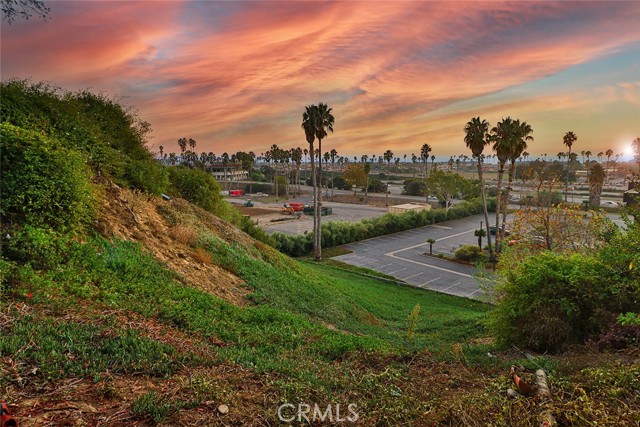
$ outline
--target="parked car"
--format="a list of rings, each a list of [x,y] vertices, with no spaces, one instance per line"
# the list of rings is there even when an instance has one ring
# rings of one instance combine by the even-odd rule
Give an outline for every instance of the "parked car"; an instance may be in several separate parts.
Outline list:
[[[601,201],[600,206],[603,207],[619,207],[620,205],[620,203],[619,202],[611,201]]]
[[[496,227],[492,225],[493,226],[489,226],[489,232],[491,235],[495,235],[496,233]],[[509,229],[505,229],[504,235],[507,236],[508,236],[511,234]],[[502,230],[502,227],[500,227],[500,230]]]

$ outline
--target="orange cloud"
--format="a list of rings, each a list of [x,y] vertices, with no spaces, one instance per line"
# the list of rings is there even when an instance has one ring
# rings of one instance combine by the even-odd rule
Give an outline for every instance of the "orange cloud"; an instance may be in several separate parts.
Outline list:
[[[54,81],[70,88],[90,87],[125,96],[154,127],[154,145],[177,148],[176,140],[183,135],[196,138],[200,150],[218,153],[251,150],[260,153],[275,143],[288,148],[306,143],[300,125],[304,105],[326,101],[334,110],[337,131],[324,143],[344,154],[370,154],[390,148],[401,154],[415,152],[427,141],[438,155],[463,153],[462,128],[468,119],[479,114],[495,121],[505,115],[520,116],[536,129],[581,126],[581,119],[603,107],[638,108],[638,86],[628,74],[621,79],[603,74],[596,93],[576,84],[556,94],[557,86],[545,85],[546,79],[588,63],[604,64],[612,55],[637,53],[639,37],[635,16],[640,12],[638,3],[500,2],[250,2],[67,2],[55,4],[50,23],[31,22],[3,28],[2,74]],[[639,131],[637,126],[625,113],[613,121],[632,132]],[[550,107],[566,120],[566,126],[546,114]],[[600,131],[585,123],[591,135],[603,135]],[[539,81],[535,89],[526,88]]]

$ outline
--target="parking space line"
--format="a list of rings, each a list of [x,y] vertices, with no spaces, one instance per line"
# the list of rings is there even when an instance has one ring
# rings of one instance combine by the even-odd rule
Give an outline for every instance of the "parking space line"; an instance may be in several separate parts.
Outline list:
[[[419,272],[419,273],[414,274],[410,276],[406,277],[400,280],[407,280],[417,276],[423,274],[423,272]]]
[[[385,273],[389,275],[394,275],[394,274],[407,269],[408,268],[402,268],[402,269],[391,272]]]
[[[443,292],[448,290],[462,283],[460,282],[456,282],[456,283],[444,289],[442,289]]]
[[[424,267],[438,270],[443,271],[465,277],[473,278],[473,276],[444,268],[424,263],[409,259],[396,256],[395,252],[391,252],[384,255],[407,262],[410,262]],[[401,251],[395,251],[398,252],[403,252]]]
[[[441,276],[438,277],[428,281],[421,284],[420,286],[424,286],[442,278]]]
[[[430,225],[430,227],[444,229],[452,230],[454,228],[450,227],[443,226],[437,225]]]

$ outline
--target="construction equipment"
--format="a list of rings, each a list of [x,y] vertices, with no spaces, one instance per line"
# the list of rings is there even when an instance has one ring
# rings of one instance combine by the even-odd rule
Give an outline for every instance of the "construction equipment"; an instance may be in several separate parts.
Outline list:
[[[291,205],[285,203],[282,208],[281,211],[282,214],[291,215],[293,215],[295,212],[294,208],[290,206]]]

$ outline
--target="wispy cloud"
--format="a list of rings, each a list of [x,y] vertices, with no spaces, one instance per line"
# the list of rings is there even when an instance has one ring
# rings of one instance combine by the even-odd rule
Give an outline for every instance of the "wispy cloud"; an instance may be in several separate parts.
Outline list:
[[[640,55],[640,33],[636,30],[640,7],[636,2],[486,2],[66,2],[54,4],[51,21],[22,23],[2,28],[2,75],[51,80],[70,88],[89,87],[127,96],[154,128],[154,143],[172,147],[180,136],[196,137],[200,149],[218,153],[248,148],[260,153],[274,143],[289,147],[305,143],[299,120],[305,105],[322,101],[333,106],[337,131],[326,142],[342,154],[373,153],[388,147],[399,153],[412,153],[428,140],[438,155],[457,154],[463,150],[461,127],[473,115],[496,117],[519,114],[544,135],[548,127],[581,126],[584,115],[605,105],[614,110],[630,109],[629,118],[638,107],[638,86],[632,70],[612,76],[605,65],[614,55]],[[547,79],[591,62],[600,83],[590,91],[570,85],[557,94]],[[617,119],[616,123],[631,133],[640,133],[638,121]],[[544,112],[552,109],[567,120],[566,124],[545,118]],[[584,145],[602,143],[585,135]],[[583,124],[593,134],[593,122]],[[640,60],[634,62],[636,78]],[[531,82],[539,82],[532,91]]]

